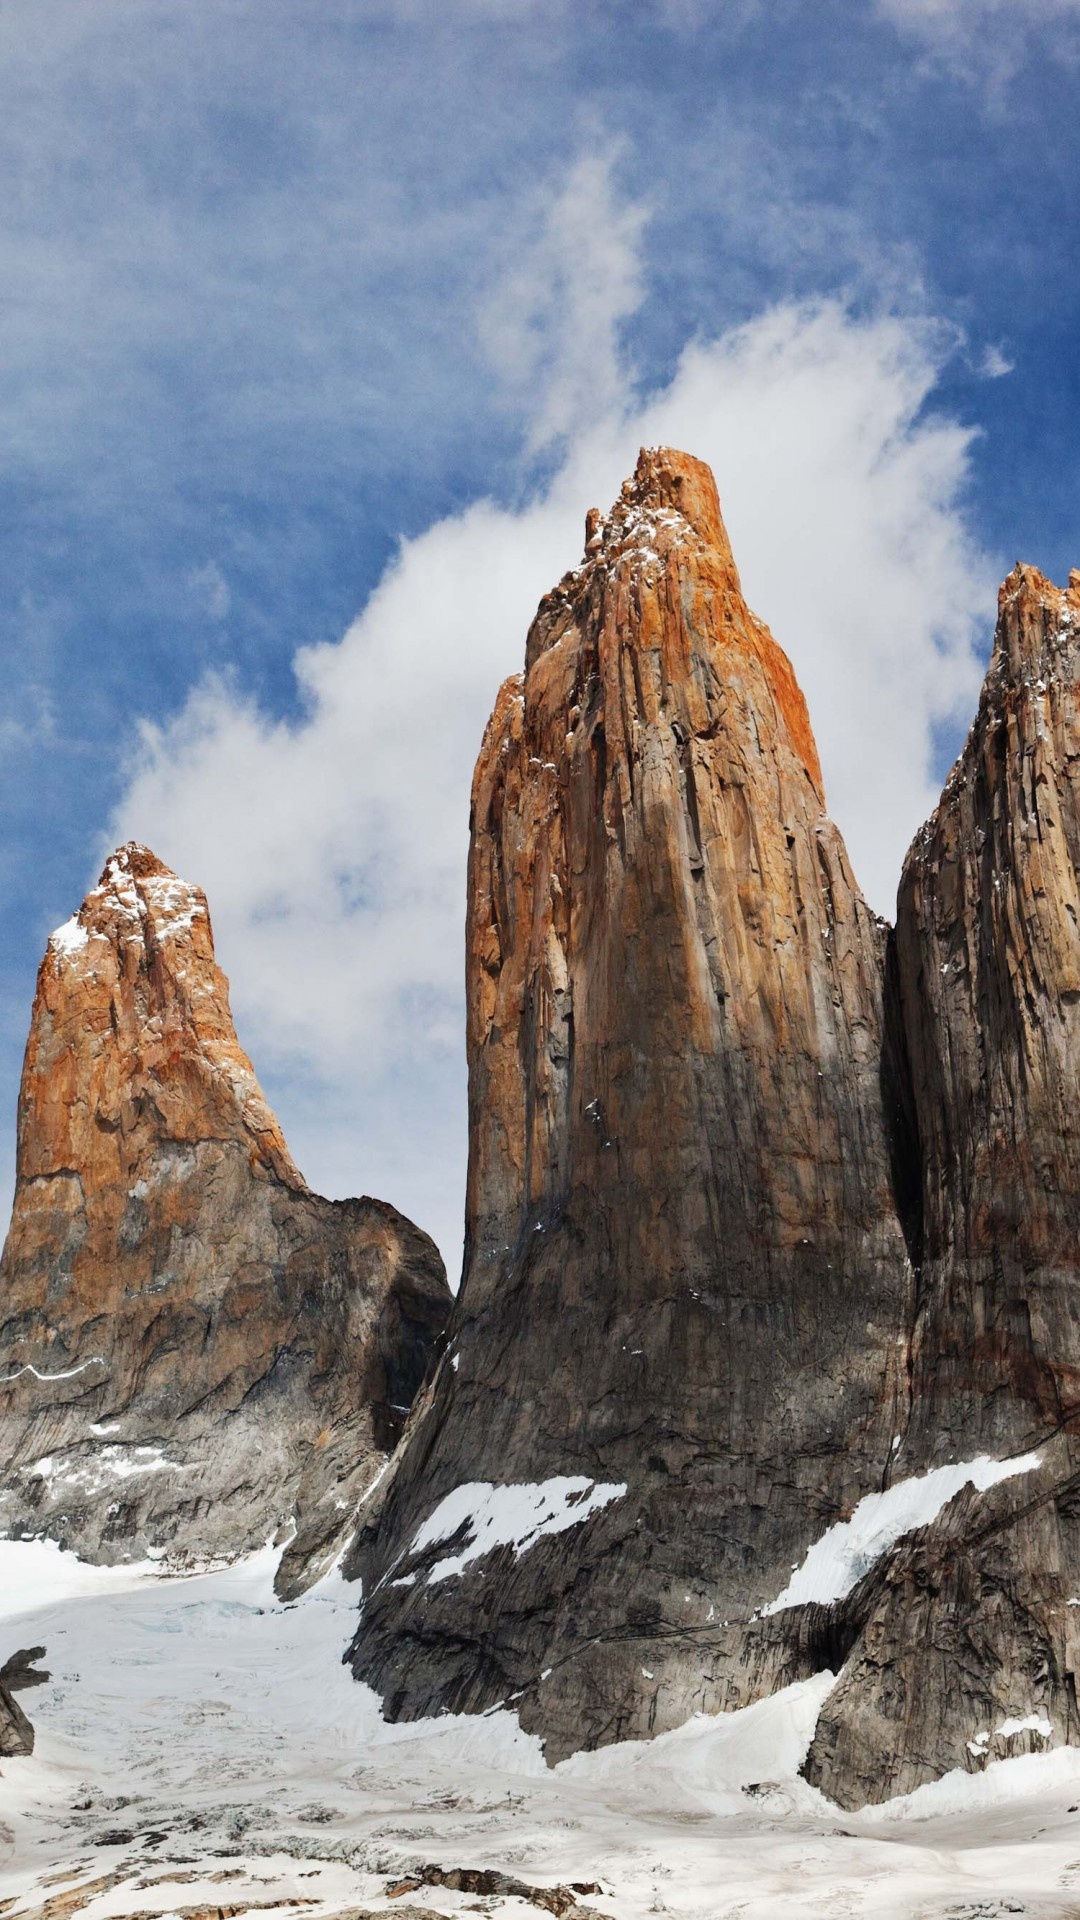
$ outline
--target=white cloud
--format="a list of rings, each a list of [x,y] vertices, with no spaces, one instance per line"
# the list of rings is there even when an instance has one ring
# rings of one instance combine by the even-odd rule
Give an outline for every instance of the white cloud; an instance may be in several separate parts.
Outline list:
[[[533,395],[528,445],[533,452],[573,433],[579,435],[618,408],[626,391],[627,375],[620,348],[620,326],[638,307],[645,292],[639,251],[647,209],[618,200],[613,177],[619,149],[582,156],[555,190],[542,188],[523,212],[524,235],[485,303],[479,335],[492,363],[513,392]]]
[[[972,711],[980,673],[972,643],[987,648],[993,581],[961,518],[969,434],[921,411],[944,348],[933,330],[908,319],[854,319],[839,303],[775,308],[741,329],[687,348],[668,388],[642,404],[615,386],[613,334],[633,280],[633,213],[591,295],[605,408],[569,440],[563,462],[542,492],[517,508],[482,500],[407,543],[342,642],[296,653],[304,717],[292,726],[269,719],[222,679],[204,682],[172,725],[147,728],[111,837],[138,836],[207,891],[242,1035],[272,1091],[299,1163],[324,1192],[378,1192],[435,1232],[453,1270],[457,1263],[465,1155],[462,962],[468,791],[475,756],[499,680],[519,668],[536,600],[582,554],[584,509],[611,502],[641,443],[678,443],[712,462],[749,597],[792,656],[809,700],[833,806],[870,899],[888,911],[906,842],[934,801],[933,730]],[[572,424],[566,398],[579,374],[572,334],[581,314],[572,300],[563,311],[546,306],[537,432]],[[556,195],[551,217],[569,257],[580,243],[576,224]],[[596,197],[608,191],[603,165],[585,179]]]

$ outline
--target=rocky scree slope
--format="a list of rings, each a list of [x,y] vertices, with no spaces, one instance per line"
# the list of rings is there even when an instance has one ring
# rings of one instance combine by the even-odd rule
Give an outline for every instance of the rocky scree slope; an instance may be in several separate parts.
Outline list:
[[[51,937],[39,975],[19,1098],[17,1182],[12,1222],[0,1265],[0,1458],[0,1525],[5,1533],[48,1534],[94,1560],[126,1560],[148,1553],[175,1561],[235,1554],[292,1531],[279,1582],[287,1591],[323,1568],[390,1447],[441,1338],[451,1300],[434,1243],[391,1207],[372,1199],[329,1202],[307,1189],[236,1037],[204,897],[136,843],[115,853],[77,915]]]
[[[525,672],[500,690],[473,786],[467,946],[470,1131],[466,1269],[445,1358],[416,1410],[377,1517],[361,1531],[349,1562],[367,1595],[352,1660],[397,1718],[513,1701],[554,1760],[577,1747],[671,1729],[696,1709],[731,1709],[768,1686],[790,1655],[766,1636],[748,1654],[747,1622],[781,1591],[811,1538],[881,1482],[907,1414],[907,1345],[915,1285],[893,1179],[903,1104],[883,1021],[886,930],[862,900],[825,800],[806,708],[786,656],[745,604],[709,469],[683,453],[645,451],[609,516],[589,514],[585,560],[544,599],[528,637]]]

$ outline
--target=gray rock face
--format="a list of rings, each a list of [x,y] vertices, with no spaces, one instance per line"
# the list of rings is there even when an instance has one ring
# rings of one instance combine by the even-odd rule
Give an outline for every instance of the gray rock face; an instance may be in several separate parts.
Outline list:
[[[378,1518],[361,1534],[351,1560],[367,1593],[353,1664],[397,1716],[480,1709],[510,1698],[553,1759],[576,1747],[665,1730],[696,1709],[733,1708],[765,1686],[782,1652],[746,1631],[816,1535],[882,1481],[905,1412],[912,1275],[893,1191],[893,1091],[883,1023],[883,927],[865,906],[824,805],[816,749],[789,662],[744,602],[708,469],[666,449],[644,455],[607,521],[590,515],[585,563],[543,601],[528,639],[525,676],[501,690],[474,781],[468,936],[470,1143],[466,1272],[445,1358],[412,1423]]]
[[[994,650],[973,729],[934,814],[909,851],[899,892],[896,949],[920,1172],[916,1231],[920,1290],[911,1346],[912,1405],[897,1471],[913,1475],[947,1460],[1035,1453],[1042,1464],[977,1497],[968,1493],[880,1564],[847,1603],[848,1662],[823,1714],[808,1766],[810,1777],[847,1805],[914,1787],[956,1766],[980,1767],[991,1757],[1080,1740],[1077,1688],[1080,1657],[1080,1539],[1080,1135],[1076,1114],[1080,1048],[1080,573],[1063,592],[1030,567],[1018,567],[1003,584]]]
[[[392,1208],[372,1199],[328,1202],[306,1188],[236,1037],[204,899],[143,848],[128,845],[114,856],[78,914],[52,937],[40,971],[20,1095],[17,1185],[12,1223],[0,1264],[0,1525],[5,1533],[48,1534],[95,1560],[128,1560],[152,1553],[176,1563],[252,1549],[277,1534],[295,1533],[279,1578],[286,1589],[325,1566],[398,1432],[443,1331],[451,1300],[435,1245]]]
[[[1018,567],[1003,585],[994,651],[972,732],[935,813],[908,853],[898,899],[897,952],[922,1168],[920,1311],[913,1350],[912,1448],[929,1463],[975,1441],[998,1453],[1024,1447],[1080,1406],[1080,1144],[1075,1093],[1080,1059],[1080,581],[1064,593],[1031,568]]]
[[[11,1690],[4,1682],[0,1680],[0,1757],[23,1757],[33,1753],[35,1740],[32,1724],[15,1699]]]
[[[29,1719],[13,1696],[18,1691],[46,1683],[50,1678],[49,1673],[37,1668],[36,1663],[45,1657],[45,1647],[36,1647],[16,1650],[0,1667],[0,1757],[26,1756],[33,1752],[35,1743],[34,1729]]]

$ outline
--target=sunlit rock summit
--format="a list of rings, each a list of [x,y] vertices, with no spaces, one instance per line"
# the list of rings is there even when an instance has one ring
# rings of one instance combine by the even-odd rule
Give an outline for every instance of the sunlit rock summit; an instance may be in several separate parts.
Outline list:
[[[0,1521],[5,1532],[45,1533],[98,1560],[133,1559],[147,1553],[177,1561],[238,1552],[295,1531],[282,1576],[286,1586],[323,1566],[400,1427],[445,1323],[450,1298],[435,1245],[391,1207],[370,1199],[330,1202],[311,1193],[296,1168],[233,1027],[226,980],[216,963],[207,902],[144,847],[129,843],[114,855],[78,913],[52,936],[40,970],[20,1093],[16,1202],[0,1270],[0,1446]]]

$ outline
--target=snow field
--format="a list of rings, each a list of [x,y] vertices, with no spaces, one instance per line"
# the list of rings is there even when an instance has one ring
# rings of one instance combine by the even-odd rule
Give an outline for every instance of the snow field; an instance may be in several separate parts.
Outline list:
[[[1025,1912],[1033,1920],[1059,1920],[1080,1905],[1080,1755],[1066,1748],[954,1776],[886,1807],[845,1816],[797,1777],[831,1675],[820,1675],[733,1716],[697,1717],[675,1733],[572,1758],[553,1771],[510,1712],[389,1727],[372,1692],[354,1682],[340,1657],[355,1628],[357,1593],[333,1573],[295,1605],[274,1601],[272,1549],[224,1571],[166,1580],[152,1566],[94,1569],[43,1543],[0,1543],[5,1651],[44,1642],[52,1681],[24,1697],[39,1734],[32,1759],[3,1762],[0,1801],[0,1898],[14,1901],[6,1920],[40,1906],[46,1877],[109,1883],[90,1895],[78,1920],[104,1920],[250,1900],[252,1916],[275,1901],[275,1920],[316,1920],[358,1906],[391,1913],[406,1904],[387,1895],[395,1879],[424,1864],[499,1868],[535,1885],[598,1880],[607,1891],[582,1903],[625,1920],[666,1913],[678,1920],[780,1920],[789,1916],[867,1916],[903,1920]],[[427,1887],[410,1901],[444,1915],[478,1910],[476,1897]],[[486,1898],[478,1905],[501,1920],[540,1912],[518,1899]]]

